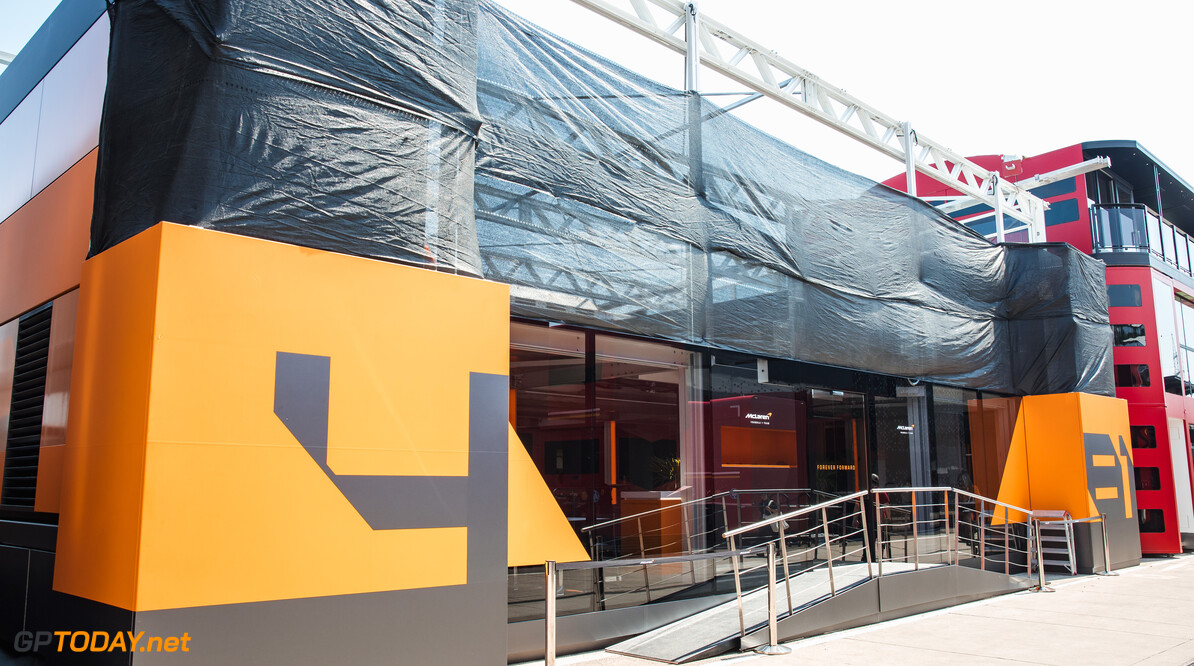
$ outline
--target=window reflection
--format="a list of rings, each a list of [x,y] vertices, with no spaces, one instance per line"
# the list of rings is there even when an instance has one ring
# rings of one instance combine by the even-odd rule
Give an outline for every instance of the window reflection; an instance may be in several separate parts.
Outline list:
[[[680,489],[680,390],[683,379],[681,369],[625,361],[599,358],[588,376],[584,357],[563,353],[515,348],[511,350],[511,409],[513,426],[569,520],[578,528],[624,515],[659,507],[663,493]]]

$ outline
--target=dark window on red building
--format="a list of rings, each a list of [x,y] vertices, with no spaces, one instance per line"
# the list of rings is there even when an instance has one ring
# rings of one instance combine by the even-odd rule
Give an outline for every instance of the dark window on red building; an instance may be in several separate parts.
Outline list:
[[[1164,512],[1159,509],[1138,509],[1138,516],[1141,533],[1160,533],[1165,531],[1165,527]]]
[[[1115,385],[1118,387],[1146,387],[1150,386],[1149,368],[1144,364],[1118,364],[1114,366],[1115,368]]]
[[[1156,435],[1154,426],[1145,425],[1143,426],[1130,426],[1130,430],[1133,448],[1144,449],[1152,449],[1156,448]]]
[[[1116,284],[1107,286],[1109,305],[1113,307],[1138,307],[1142,305],[1142,297],[1140,285],[1132,284]]]
[[[1135,479],[1135,488],[1139,491],[1161,490],[1161,484],[1159,468],[1155,467],[1138,467],[1134,469]]]
[[[1145,326],[1142,324],[1113,324],[1114,346],[1146,346]]]

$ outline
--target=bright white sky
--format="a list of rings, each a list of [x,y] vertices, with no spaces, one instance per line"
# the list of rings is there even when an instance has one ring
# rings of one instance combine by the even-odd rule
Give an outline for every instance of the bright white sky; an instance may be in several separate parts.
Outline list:
[[[911,122],[915,130],[965,155],[1000,153],[1032,155],[1088,140],[1137,139],[1186,180],[1194,183],[1194,138],[1183,119],[1194,111],[1190,74],[1194,61],[1194,2],[1179,0],[1009,0],[993,3],[934,0],[892,1],[700,0],[700,10],[893,117]],[[566,0],[497,0],[501,5],[559,35],[666,84],[682,88],[682,59],[652,42]],[[901,173],[904,165],[764,98],[741,108],[740,115],[757,126],[822,159],[877,180]],[[721,85],[710,70],[702,69],[703,90],[741,90],[733,84]]]
[[[1189,182],[1194,182],[1194,134],[1186,129],[1185,117],[1194,111],[1194,89],[1189,80],[1194,60],[1194,2],[1175,0],[1008,0],[998,3],[921,0],[896,4],[887,0],[852,0],[845,2],[782,0],[701,0],[701,11],[780,53],[788,59],[894,117],[910,121],[919,132],[966,155],[994,153],[1035,154],[1083,141],[1135,138]],[[557,34],[673,87],[682,87],[682,59],[664,48],[566,0],[498,0],[502,5]],[[763,129],[822,159],[880,181],[902,171],[902,165],[764,98],[742,108],[739,115]],[[0,0],[0,51],[16,52],[57,4],[58,0]],[[703,69],[702,88],[708,92],[742,89]]]
[[[0,51],[15,55],[35,32],[58,4],[60,0],[0,0]],[[5,68],[0,64],[0,73]]]

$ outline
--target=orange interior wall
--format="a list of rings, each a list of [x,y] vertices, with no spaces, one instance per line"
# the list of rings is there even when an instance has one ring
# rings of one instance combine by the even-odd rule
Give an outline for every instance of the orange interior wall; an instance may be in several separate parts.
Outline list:
[[[734,426],[721,426],[722,466],[763,467],[799,467],[797,432],[792,430],[754,428]]]
[[[621,523],[621,537],[623,553],[640,553],[643,557],[673,555],[680,555],[683,550],[683,514],[679,499],[641,498],[623,498],[622,516],[630,516],[646,512],[654,512],[637,519]]]

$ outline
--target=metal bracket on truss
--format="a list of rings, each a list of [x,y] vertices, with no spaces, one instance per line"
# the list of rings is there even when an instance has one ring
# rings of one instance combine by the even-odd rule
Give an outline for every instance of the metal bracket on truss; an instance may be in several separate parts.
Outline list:
[[[758,93],[781,103],[905,163],[909,172],[909,193],[916,194],[914,172],[920,172],[995,210],[998,240],[1002,241],[1005,216],[1026,225],[1032,243],[1045,241],[1044,212],[1048,204],[1017,184],[1009,182],[887,115],[785,59],[773,51],[705,15],[696,16],[696,3],[677,0],[572,0],[577,3],[688,57],[686,84],[695,84],[694,51],[701,63]],[[696,43],[690,46],[685,33],[696,33]]]

